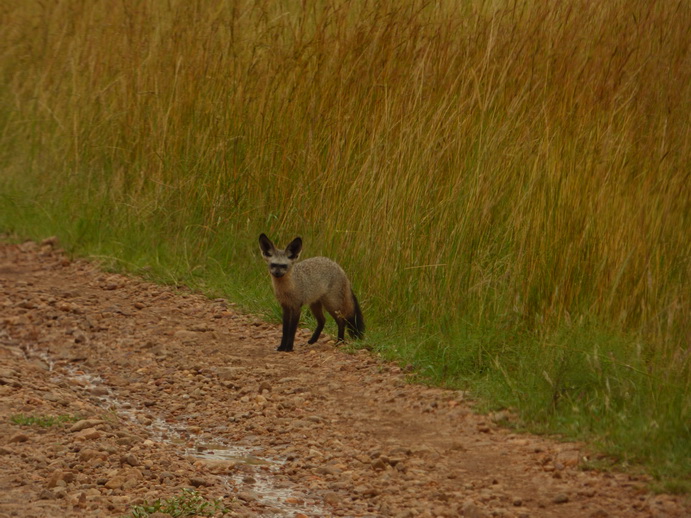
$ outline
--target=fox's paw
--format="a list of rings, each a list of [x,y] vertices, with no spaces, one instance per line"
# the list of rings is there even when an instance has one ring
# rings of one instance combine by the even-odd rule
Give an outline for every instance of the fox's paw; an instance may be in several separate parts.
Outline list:
[[[277,351],[284,352],[292,352],[293,350],[293,348],[291,347],[289,348],[285,346],[279,346],[277,349]]]

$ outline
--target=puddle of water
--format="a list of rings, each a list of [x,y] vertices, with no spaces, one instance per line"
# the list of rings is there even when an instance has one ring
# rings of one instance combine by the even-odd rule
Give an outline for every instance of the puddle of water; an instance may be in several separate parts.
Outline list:
[[[22,347],[21,350],[24,354],[24,358],[29,361],[36,359],[38,359],[46,365],[49,372],[53,372],[56,362],[51,358],[49,354],[44,351],[42,351],[30,346],[25,347],[27,348]]]
[[[237,446],[196,444],[194,448],[187,448],[186,453],[191,456],[206,460],[215,461],[225,461],[256,466],[274,466],[278,464],[282,465],[282,462],[254,456],[249,448],[242,448]]]
[[[147,425],[141,422],[138,415],[144,413],[151,414],[145,407],[138,408],[130,402],[124,402],[113,396],[111,391],[99,375],[89,373],[69,363],[62,365],[64,374],[54,369],[59,364],[44,351],[28,348],[24,351],[27,359],[38,358],[47,364],[50,372],[54,373],[55,377],[71,380],[87,391],[105,407],[116,412],[118,416],[149,430],[151,440],[177,445],[186,456],[209,462],[227,462],[233,465],[251,466],[251,470],[234,470],[229,474],[220,476],[225,486],[233,493],[236,488],[246,488],[256,495],[258,501],[280,513],[309,513],[314,516],[323,516],[327,514],[318,501],[307,501],[305,495],[278,484],[276,476],[285,462],[281,459],[267,458],[254,455],[251,447],[228,444],[218,437],[206,443],[197,443],[193,446],[189,446],[192,434],[186,434],[190,439],[183,437],[180,432],[185,432],[185,428],[180,426],[176,428],[159,417],[153,417]],[[276,516],[274,512],[256,516]],[[288,504],[289,501],[296,502],[301,501],[305,504]],[[94,394],[93,390],[97,387],[101,389]]]

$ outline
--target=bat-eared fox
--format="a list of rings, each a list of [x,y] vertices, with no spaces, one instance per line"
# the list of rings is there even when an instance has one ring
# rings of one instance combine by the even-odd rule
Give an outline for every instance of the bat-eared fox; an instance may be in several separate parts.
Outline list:
[[[292,351],[302,306],[308,304],[317,322],[317,326],[308,343],[313,344],[318,340],[325,323],[323,308],[334,318],[338,327],[338,342],[343,341],[345,328],[348,327],[349,333],[353,338],[362,338],[365,328],[363,317],[358,303],[344,270],[336,262],[324,257],[313,257],[297,263],[302,247],[302,239],[298,236],[283,250],[277,249],[265,234],[260,234],[259,241],[261,252],[268,265],[275,295],[283,310],[283,335],[278,351]]]

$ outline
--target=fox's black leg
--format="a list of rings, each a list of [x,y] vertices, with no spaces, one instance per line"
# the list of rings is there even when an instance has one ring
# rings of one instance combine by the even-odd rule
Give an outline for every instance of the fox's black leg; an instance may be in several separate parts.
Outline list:
[[[322,305],[319,301],[309,306],[317,321],[317,326],[312,336],[308,341],[308,344],[312,344],[316,342],[320,336],[325,324],[325,319],[322,308]]]
[[[292,312],[291,316],[292,316],[290,324],[288,339],[288,352],[293,350],[294,341],[300,318],[300,307]]]
[[[341,318],[340,317],[337,321],[338,329],[338,337],[337,342],[344,342],[345,327],[345,320]]]
[[[345,333],[346,322],[345,320],[338,311],[333,311],[329,310],[330,315],[333,317],[337,325],[338,329],[337,342],[343,342]]]
[[[281,343],[277,350],[282,351],[289,352],[293,350],[294,339],[299,321],[300,314],[300,310],[288,307],[283,307],[283,326]]]

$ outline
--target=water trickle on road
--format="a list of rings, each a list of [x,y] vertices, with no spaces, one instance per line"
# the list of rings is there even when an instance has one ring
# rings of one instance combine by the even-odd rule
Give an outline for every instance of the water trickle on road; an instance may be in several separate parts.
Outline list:
[[[23,353],[28,360],[40,360],[57,379],[63,378],[75,384],[91,395],[94,401],[104,410],[113,411],[119,417],[146,428],[151,440],[176,445],[184,456],[212,465],[222,464],[226,473],[218,476],[233,498],[247,498],[246,493],[237,489],[251,484],[251,494],[271,511],[256,516],[273,516],[277,514],[296,513],[308,513],[314,516],[322,516],[327,513],[318,500],[308,499],[293,485],[276,479],[276,475],[284,464],[285,460],[256,455],[253,448],[245,446],[229,444],[221,438],[212,438],[196,442],[194,433],[187,431],[184,425],[173,426],[160,416],[155,416],[143,423],[140,417],[144,413],[144,409],[115,397],[103,378],[97,374],[90,373],[68,362],[54,359],[46,352],[36,348],[26,348]]]

